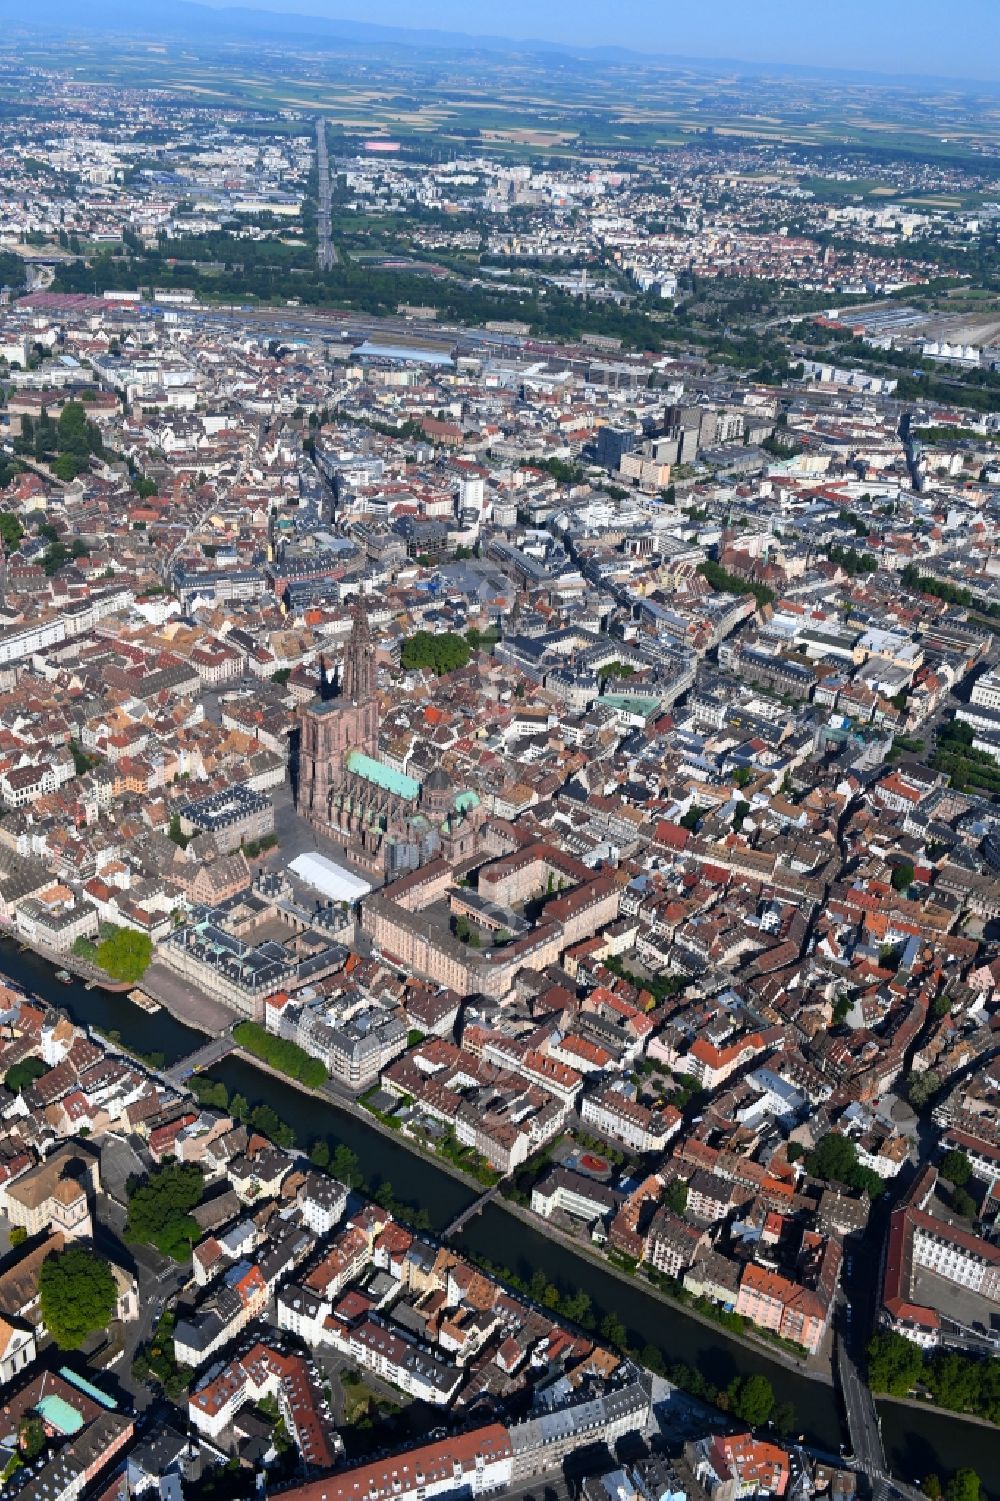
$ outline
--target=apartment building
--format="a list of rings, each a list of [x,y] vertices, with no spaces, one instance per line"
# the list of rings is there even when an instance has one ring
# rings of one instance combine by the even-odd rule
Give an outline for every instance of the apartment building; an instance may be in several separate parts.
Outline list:
[[[580,1109],[582,1120],[600,1133],[639,1152],[662,1151],[681,1126],[681,1115],[674,1107],[668,1106],[662,1111],[649,1109],[611,1086],[583,1098]]]

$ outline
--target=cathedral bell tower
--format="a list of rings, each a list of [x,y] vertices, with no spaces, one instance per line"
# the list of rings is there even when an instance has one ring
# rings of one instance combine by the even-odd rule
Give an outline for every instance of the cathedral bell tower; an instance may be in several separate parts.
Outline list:
[[[358,706],[375,697],[376,683],[375,660],[375,649],[372,641],[367,613],[361,597],[357,595],[352,612],[352,630],[345,651],[342,681],[343,697]]]
[[[346,774],[350,755],[357,752],[374,758],[378,744],[378,712],[375,649],[364,604],[359,595],[352,608],[352,629],[345,648],[339,693],[332,699],[317,699],[301,713],[299,811],[312,823],[321,828],[330,827],[330,800]]]

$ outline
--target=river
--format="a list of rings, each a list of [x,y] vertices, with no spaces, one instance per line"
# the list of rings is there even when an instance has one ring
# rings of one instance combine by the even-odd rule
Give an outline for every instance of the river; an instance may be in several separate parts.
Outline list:
[[[562,1291],[585,1290],[598,1317],[613,1311],[624,1322],[631,1344],[657,1344],[667,1363],[683,1361],[717,1385],[725,1385],[736,1375],[758,1370],[770,1379],[778,1400],[794,1404],[798,1431],[816,1446],[836,1452],[843,1437],[838,1401],[831,1386],[809,1379],[657,1299],[638,1284],[625,1281],[536,1230],[495,1203],[469,1222],[455,1244],[526,1277],[539,1270]],[[268,1102],[293,1129],[303,1147],[324,1134],[332,1144],[343,1143],[355,1153],[369,1190],[389,1181],[400,1200],[426,1209],[432,1226],[440,1230],[474,1199],[473,1192],[434,1163],[333,1105],[306,1095],[237,1057],[229,1057],[210,1072],[253,1104]],[[205,1037],[162,1011],[148,1016],[124,996],[57,981],[48,962],[0,938],[0,969],[28,990],[66,1010],[76,1021],[119,1035],[123,1044],[145,1053],[162,1052],[168,1065],[200,1046]],[[1000,1501],[1000,1430],[972,1424],[932,1410],[918,1411],[901,1404],[881,1403],[886,1452],[895,1473],[911,1482],[934,1470],[944,1475],[970,1464],[982,1477],[988,1501]]]

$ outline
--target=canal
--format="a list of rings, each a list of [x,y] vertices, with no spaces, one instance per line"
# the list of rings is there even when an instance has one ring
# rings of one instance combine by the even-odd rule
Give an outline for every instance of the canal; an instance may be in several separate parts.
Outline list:
[[[836,1452],[843,1436],[837,1398],[832,1387],[809,1379],[652,1296],[641,1285],[625,1281],[535,1229],[494,1202],[469,1222],[455,1245],[529,1279],[538,1270],[562,1292],[586,1291],[598,1319],[613,1311],[627,1328],[630,1345],[656,1344],[668,1365],[679,1361],[697,1369],[716,1386],[725,1386],[736,1375],[759,1371],[770,1379],[778,1401],[792,1402],[798,1428],[812,1444]],[[428,1160],[334,1105],[308,1096],[237,1057],[229,1057],[211,1071],[232,1093],[241,1093],[251,1105],[268,1102],[293,1129],[300,1145],[307,1147],[320,1136],[353,1151],[370,1192],[389,1182],[398,1200],[425,1209],[433,1228],[442,1229],[475,1197],[470,1189]],[[49,963],[0,938],[0,969],[23,987],[105,1033],[116,1033],[124,1045],[146,1054],[158,1051],[168,1065],[200,1046],[205,1037],[162,1011],[148,1016],[122,995],[58,982]],[[933,1470],[944,1476],[963,1466],[972,1466],[981,1475],[988,1501],[1000,1501],[1000,1430],[960,1421],[953,1416],[892,1403],[880,1404],[887,1455],[895,1474],[911,1482]]]
[[[22,988],[67,1011],[74,1021],[92,1026],[106,1035],[115,1035],[123,1045],[148,1056],[158,1052],[168,1065],[192,1052],[207,1040],[203,1034],[177,1020],[163,1008],[152,1014],[145,1013],[123,994],[95,988],[89,991],[77,980],[65,984],[56,979],[53,966],[45,959],[29,951],[22,951],[10,937],[0,937],[0,978],[7,976]]]

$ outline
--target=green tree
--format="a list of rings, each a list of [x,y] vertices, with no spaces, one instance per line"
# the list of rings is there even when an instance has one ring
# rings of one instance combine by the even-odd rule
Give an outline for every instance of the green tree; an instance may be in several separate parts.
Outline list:
[[[856,1150],[852,1142],[845,1136],[837,1132],[829,1132],[820,1141],[807,1160],[808,1171],[814,1176],[829,1180],[845,1182],[857,1164]]]
[[[10,1231],[8,1239],[9,1245],[12,1249],[22,1245],[28,1238],[28,1233],[26,1228],[22,1226],[13,1226]]]
[[[71,454],[63,453],[54,459],[51,466],[52,472],[56,478],[65,483],[71,483],[80,471],[79,461]]]
[[[52,1253],[43,1261],[39,1277],[40,1306],[43,1320],[51,1336],[63,1348],[77,1348],[96,1330],[106,1328],[114,1313],[117,1301],[117,1290],[114,1278],[105,1260],[82,1246],[71,1246],[64,1251]]]
[[[601,1336],[607,1344],[620,1351],[625,1349],[627,1345],[627,1332],[622,1321],[615,1313],[611,1312],[606,1315],[602,1321],[600,1327]]]
[[[267,1137],[278,1146],[289,1147],[294,1146],[295,1136],[293,1128],[279,1117],[276,1111],[269,1104],[259,1104],[250,1111],[250,1121],[254,1129]]]
[[[85,407],[78,401],[69,401],[62,409],[56,427],[57,435],[56,439],[60,453],[72,455],[85,462],[91,454],[102,452],[102,443],[99,430],[95,424],[88,420]]]
[[[42,408],[37,422],[34,429],[33,454],[37,461],[44,462],[55,450],[57,442],[57,431],[56,426],[46,409]]]
[[[189,837],[184,835],[182,829],[180,815],[175,812],[171,817],[168,830],[168,837],[182,850],[186,849],[190,841]]]
[[[873,1391],[896,1396],[905,1396],[925,1375],[924,1357],[919,1347],[903,1336],[892,1332],[880,1332],[873,1337],[867,1348],[869,1382]]]
[[[10,513],[1,513],[0,518],[0,535],[5,551],[9,554],[17,551],[24,534],[24,529],[18,518]]]
[[[796,1413],[792,1403],[786,1401],[776,1404],[771,1415],[771,1421],[778,1434],[784,1439],[794,1431],[796,1424]]]
[[[927,1070],[923,1072],[911,1074],[906,1087],[908,1100],[915,1110],[922,1110],[937,1093],[941,1087],[941,1080],[938,1074],[932,1070]]]
[[[916,870],[912,863],[907,860],[896,864],[892,870],[891,883],[896,892],[906,892],[913,883]]]
[[[948,1483],[945,1489],[945,1501],[983,1501],[983,1493],[980,1479],[977,1473],[970,1468],[960,1468]]]
[[[18,1451],[23,1460],[29,1463],[38,1458],[47,1447],[47,1438],[43,1421],[37,1413],[31,1412],[22,1417],[18,1425]]]
[[[313,1165],[322,1170],[326,1170],[330,1163],[330,1149],[329,1144],[325,1138],[319,1138],[314,1142],[310,1151],[310,1160]]]
[[[360,1170],[358,1155],[342,1143],[335,1148],[331,1161],[331,1169],[335,1178],[346,1186],[352,1188],[359,1188],[363,1181],[363,1176]]]
[[[99,965],[115,980],[134,985],[143,975],[150,962],[152,954],[152,941],[149,935],[134,929],[124,927],[118,929],[98,945],[96,957]]]
[[[249,1112],[249,1104],[243,1095],[237,1092],[232,1097],[229,1103],[229,1111],[234,1120],[240,1122],[244,1122],[248,1118]]]
[[[71,554],[69,548],[60,540],[56,540],[50,545],[42,556],[41,565],[46,576],[50,577],[57,573],[70,560]]]
[[[468,665],[471,653],[469,643],[462,635],[449,632],[438,634],[421,629],[403,642],[401,649],[401,666],[408,671],[412,670],[431,669],[438,677]]]
[[[194,1164],[172,1163],[156,1168],[146,1180],[130,1187],[128,1199],[128,1216],[124,1236],[127,1242],[152,1244],[164,1254],[179,1262],[187,1260],[193,1244],[201,1237],[201,1230],[190,1212],[201,1202],[204,1191],[204,1179],[200,1168]]]
[[[688,1185],[682,1178],[674,1178],[666,1187],[661,1196],[662,1203],[679,1215],[683,1215],[686,1211],[688,1200]]]
[[[192,1092],[201,1104],[223,1111],[228,1109],[228,1091],[224,1082],[212,1079],[205,1075],[196,1075],[189,1080],[189,1086]]]
[[[730,1412],[751,1428],[760,1427],[768,1421],[774,1408],[774,1391],[767,1378],[757,1373],[735,1378],[727,1389]]]
[[[49,1072],[49,1067],[42,1059],[35,1056],[28,1056],[10,1067],[5,1074],[4,1081],[6,1088],[16,1095],[28,1088],[37,1080]]]
[[[287,1039],[274,1036],[258,1023],[246,1021],[235,1025],[233,1035],[238,1045],[276,1069],[309,1088],[318,1089],[327,1081],[328,1073],[322,1061],[308,1054],[303,1048]]]
[[[976,1203],[972,1196],[964,1188],[954,1187],[951,1194],[951,1207],[956,1214],[969,1219],[976,1219],[978,1211]]]
[[[930,1501],[940,1501],[943,1493],[941,1482],[937,1474],[931,1473],[923,1480],[921,1488]]]
[[[953,1149],[946,1152],[940,1162],[940,1175],[957,1187],[963,1187],[968,1184],[972,1171],[969,1159],[965,1152],[957,1149]]]
[[[591,1308],[591,1301],[588,1295],[582,1291],[567,1295],[562,1299],[561,1310],[563,1317],[584,1327],[592,1327],[593,1323]]]
[[[865,1168],[858,1163],[856,1147],[848,1138],[837,1132],[829,1132],[820,1141],[815,1149],[806,1159],[807,1170],[813,1176],[827,1181],[837,1182],[858,1192],[867,1192],[872,1199],[884,1191],[885,1184],[873,1170]]]
[[[759,608],[773,602],[776,597],[774,591],[765,585],[751,582],[741,577],[729,573],[716,562],[708,561],[698,566],[698,571],[715,591],[738,595],[753,594]]]

